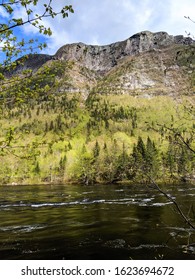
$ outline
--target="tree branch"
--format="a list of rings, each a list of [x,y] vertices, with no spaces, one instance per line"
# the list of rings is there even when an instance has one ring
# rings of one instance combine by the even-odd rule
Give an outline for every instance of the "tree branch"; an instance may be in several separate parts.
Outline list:
[[[21,3],[21,7],[22,5],[26,10],[26,14],[28,17],[28,19],[26,21],[20,20],[14,24],[1,29],[0,28],[0,33],[4,33],[17,27],[24,26],[22,25],[28,24],[33,24],[33,25],[35,28],[38,23],[37,22],[38,20],[42,20],[43,18],[52,17],[52,18],[60,14],[64,17],[68,16],[67,11],[71,12],[72,13],[74,12],[71,5],[63,7],[61,11],[57,12],[54,12],[52,6],[52,0],[50,0],[49,3],[44,5],[45,9],[42,15],[37,15],[34,17],[30,19],[30,15],[32,12],[32,10],[31,9],[29,13],[28,11],[29,11],[27,7],[30,3],[23,4]],[[18,1],[10,4],[8,3],[0,4],[0,6],[10,5],[12,4],[16,4],[20,3],[22,1]],[[41,27],[39,26],[40,31],[41,33]],[[32,23],[36,22],[36,24],[34,24]],[[34,1],[30,1],[31,3]]]
[[[161,189],[158,185],[158,184],[155,183],[152,178],[148,176],[148,177],[152,183],[153,184],[153,188],[157,189],[160,193],[164,195],[168,200],[174,204],[178,212],[185,222],[194,230],[195,230],[195,224],[194,226],[191,222],[185,215],[176,201],[177,200],[175,200],[169,195]]]

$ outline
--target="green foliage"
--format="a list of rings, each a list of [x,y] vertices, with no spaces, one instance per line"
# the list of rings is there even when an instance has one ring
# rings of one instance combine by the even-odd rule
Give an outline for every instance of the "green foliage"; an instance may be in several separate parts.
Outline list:
[[[74,85],[73,81],[75,70],[85,74],[81,77],[76,77],[81,85],[83,77],[98,75],[87,69],[76,65],[72,62],[48,61],[34,73],[30,70],[26,70],[19,74],[10,75],[17,67],[25,64],[26,59],[33,59],[32,55],[27,55],[13,63],[13,58],[28,53],[34,52],[36,48],[43,49],[46,45],[32,39],[27,42],[23,39],[19,40],[15,34],[15,28],[28,24],[38,29],[41,34],[50,36],[52,32],[49,28],[42,25],[41,20],[46,17],[55,17],[59,14],[64,18],[74,11],[71,5],[63,7],[59,12],[54,9],[54,1],[43,1],[43,13],[39,15],[34,13],[33,9],[42,2],[37,0],[10,0],[9,2],[1,1],[0,8],[8,15],[7,21],[0,24],[0,41],[4,44],[2,50],[5,54],[5,59],[0,68],[0,158],[4,161],[0,169],[0,183],[8,183],[17,182],[22,183],[61,182],[74,181],[85,184],[90,184],[98,182],[111,182],[135,180],[143,182],[149,178],[160,180],[166,180],[170,178],[184,179],[192,175],[195,169],[194,114],[194,97],[186,96],[180,96],[179,102],[173,98],[166,96],[153,96],[160,89],[147,88],[143,89],[151,98],[146,98],[138,92],[133,89],[128,92],[137,97],[122,93],[120,87],[125,73],[132,70],[136,74],[137,68],[136,63],[131,60],[127,59],[121,65],[99,80],[97,85],[90,93],[86,101],[80,93],[74,91]],[[182,52],[178,46],[176,58],[177,64],[184,68],[190,67],[192,74],[188,75],[190,82],[190,93],[194,86],[194,47],[187,46]],[[23,7],[26,18],[16,17],[14,11],[16,7]],[[159,78],[155,71],[150,69],[151,80]],[[90,84],[85,84],[78,88],[90,90]],[[157,60],[159,55],[156,51],[151,59]],[[148,63],[147,55],[141,58],[143,63]],[[140,57],[136,58],[137,65],[140,65]],[[86,56],[87,49],[83,52]]]
[[[4,104],[0,121],[0,140],[1,152],[0,156],[4,162],[4,168],[0,168],[0,177],[1,183],[11,181],[27,183],[34,182],[65,182],[72,181],[87,184],[99,182],[136,181],[142,182],[151,177],[156,180],[181,179],[192,175],[195,167],[195,159],[192,153],[186,149],[181,140],[185,140],[193,149],[195,145],[193,138],[193,125],[189,113],[185,112],[186,103],[189,98],[185,97],[183,103],[179,105],[172,97],[155,97],[149,100],[144,98],[138,98],[127,96],[93,96],[86,100],[81,100],[79,93],[64,92],[57,95],[55,86],[47,92],[43,92],[22,103]],[[180,122],[185,114],[185,122]],[[105,121],[109,122],[109,127],[105,126]],[[136,125],[131,122],[135,117]],[[169,129],[172,128],[172,136]],[[176,130],[180,134],[175,135]],[[9,149],[5,149],[6,144]],[[12,123],[12,129],[9,128]]]
[[[58,10],[55,9],[55,6],[52,0],[43,2],[36,0],[13,0],[9,1],[0,1],[0,7],[5,15],[4,20],[0,25],[0,40],[3,44],[2,50],[5,54],[5,59],[3,63],[5,66],[13,68],[13,59],[20,55],[24,53],[30,52],[31,53],[37,49],[42,50],[47,45],[44,43],[39,43],[37,40],[31,39],[27,41],[18,38],[15,32],[16,28],[26,25],[30,25],[37,29],[38,29],[39,33],[44,35],[51,36],[52,34],[52,30],[42,24],[42,20],[49,17],[54,18],[59,15],[60,15],[64,18],[68,17],[69,13],[73,13],[74,11],[71,5],[67,5]],[[42,13],[38,15],[35,11],[37,6],[40,6]],[[16,10],[21,10],[24,16],[20,18],[20,13],[18,17],[15,16],[17,15]]]

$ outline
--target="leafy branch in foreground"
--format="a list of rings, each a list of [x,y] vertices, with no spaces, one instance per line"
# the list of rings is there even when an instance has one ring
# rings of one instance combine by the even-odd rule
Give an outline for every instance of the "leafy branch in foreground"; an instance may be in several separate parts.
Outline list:
[[[74,11],[71,5],[67,5],[58,10],[54,9],[54,1],[50,0],[45,0],[43,4],[38,0],[12,0],[6,1],[0,0],[0,9],[1,7],[4,22],[0,23],[0,40],[1,50],[5,55],[5,59],[3,63],[4,66],[8,66],[12,65],[12,60],[20,55],[25,52],[31,52],[37,49],[42,49],[46,47],[46,43],[39,43],[36,39],[32,38],[27,41],[23,39],[20,40],[15,33],[16,29],[25,25],[29,25],[37,29],[40,34],[50,36],[52,35],[52,31],[50,27],[46,27],[41,21],[45,18],[54,18],[59,15],[60,15],[64,18],[68,17],[69,13],[73,13]],[[23,17],[15,16],[19,14],[23,14]],[[37,9],[41,12],[36,12]]]
[[[21,75],[16,76],[7,77],[7,73],[11,73],[19,64],[21,67],[28,57],[27,53],[35,53],[37,49],[41,50],[46,47],[45,42],[41,42],[37,39],[32,38],[28,39],[21,38],[22,31],[21,27],[28,26],[37,29],[38,33],[44,36],[52,36],[52,30],[43,23],[43,19],[50,18],[54,18],[57,16],[62,16],[62,18],[68,17],[69,13],[75,13],[71,5],[66,5],[58,9],[57,9],[53,0],[46,0],[42,1],[38,0],[1,0],[0,3],[1,18],[0,29],[0,49],[2,62],[0,62],[0,100],[3,105],[0,109],[2,114],[3,106],[8,104],[9,106],[13,107],[13,105],[22,103],[32,97],[32,91],[35,95],[41,91],[36,89],[40,87],[40,82],[38,86],[35,80],[39,81],[44,80],[43,73],[38,73],[34,81],[32,78],[32,71],[25,70]],[[3,140],[0,141],[0,149],[2,154],[10,152],[14,154],[13,145],[14,142],[13,129],[9,128],[7,133]],[[18,56],[24,56],[17,60]],[[42,90],[41,92],[45,90],[45,86]]]
[[[15,142],[20,138],[20,134],[17,138],[16,135],[16,131],[15,133],[14,128],[9,128],[6,134],[5,139],[4,141],[0,141],[0,153],[1,157],[3,155],[10,154],[17,158],[21,159],[25,159],[29,160],[36,159],[36,157],[40,155],[40,153],[39,149],[45,145],[45,143],[33,141],[31,144],[21,145],[15,144]],[[22,153],[18,153],[17,154],[16,149],[20,149]]]

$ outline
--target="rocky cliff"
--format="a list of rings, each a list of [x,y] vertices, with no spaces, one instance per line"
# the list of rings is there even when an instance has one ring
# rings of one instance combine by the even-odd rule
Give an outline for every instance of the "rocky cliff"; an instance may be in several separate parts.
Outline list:
[[[117,65],[120,60],[127,56],[133,56],[147,51],[160,49],[174,44],[191,45],[194,41],[190,38],[186,38],[182,36],[173,36],[169,35],[165,32],[151,33],[153,32],[145,31],[134,35],[125,41],[119,42],[104,46],[96,46],[86,45],[82,43],[66,45],[60,48],[54,56],[55,59],[60,60],[71,60],[75,61],[91,70],[93,70],[105,73],[113,67]]]
[[[62,74],[58,79],[58,92],[69,91],[82,91],[86,95],[92,90],[98,93],[105,94],[111,93],[120,94],[128,93],[133,95],[142,94],[174,94],[179,91],[186,94],[195,92],[195,43],[191,38],[180,36],[172,36],[164,32],[153,33],[148,31],[144,31],[134,35],[126,40],[108,45],[104,46],[97,46],[87,45],[83,43],[75,43],[62,46],[53,56],[45,55],[30,55],[23,65],[19,65],[14,71],[14,73],[19,73],[24,69],[32,69],[34,73],[43,65],[51,65],[57,62],[62,65],[67,62],[71,62],[71,67],[66,67],[66,80]]]

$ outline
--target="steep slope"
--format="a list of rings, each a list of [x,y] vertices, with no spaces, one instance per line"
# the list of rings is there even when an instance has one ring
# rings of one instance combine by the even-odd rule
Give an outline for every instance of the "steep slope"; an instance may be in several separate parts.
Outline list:
[[[133,56],[147,51],[159,49],[175,44],[188,45],[192,44],[193,40],[189,38],[185,38],[182,36],[171,36],[164,32],[153,33],[148,31],[145,31],[134,35],[128,39],[124,41],[115,43],[105,46],[94,46],[86,45],[82,43],[66,45],[60,48],[54,56],[55,59],[63,61],[64,60],[72,60],[90,69],[103,73],[103,74],[118,64],[120,60],[127,56]]]
[[[0,167],[0,184],[26,184],[70,182],[83,183],[129,181],[145,182],[145,173],[160,182],[178,179],[184,181],[190,178],[194,178],[195,158],[185,146],[183,140],[194,149],[194,117],[193,110],[195,86],[195,45],[191,39],[180,36],[171,36],[164,32],[157,33],[141,32],[124,41],[106,46],[88,46],[81,43],[63,46],[54,56],[32,55],[22,64],[18,65],[6,80],[1,80],[0,99],[0,159],[3,163]],[[28,69],[33,71],[23,72]]]
[[[49,88],[53,92],[81,92],[86,100],[89,93],[94,92],[102,94],[129,94],[133,95],[142,94],[158,95],[183,93],[184,94],[190,94],[194,92],[194,88],[195,76],[194,72],[195,62],[195,45],[193,39],[180,36],[172,36],[164,32],[154,33],[147,31],[136,34],[124,41],[115,43],[105,46],[93,46],[80,43],[71,44],[63,46],[53,56],[45,55],[31,55],[21,65],[19,60],[18,65],[8,76],[21,75],[22,71],[30,69],[35,77],[40,71],[41,73],[49,71],[52,76],[52,81],[55,80]],[[41,86],[46,85],[50,77],[45,77],[45,82],[42,81]],[[56,69],[60,68],[60,75]],[[28,87],[32,90],[32,84]]]
[[[122,59],[118,65],[110,70],[102,79],[94,89],[95,93],[106,94],[115,94],[146,95],[162,95],[166,94],[177,95],[178,93],[183,94],[191,94],[195,92],[195,46],[182,46],[174,44],[165,48],[152,50],[148,52],[144,52],[134,56],[130,56],[124,59]]]

